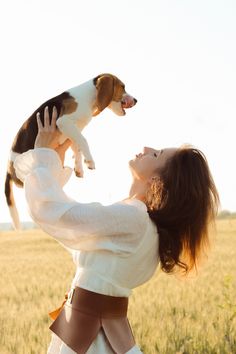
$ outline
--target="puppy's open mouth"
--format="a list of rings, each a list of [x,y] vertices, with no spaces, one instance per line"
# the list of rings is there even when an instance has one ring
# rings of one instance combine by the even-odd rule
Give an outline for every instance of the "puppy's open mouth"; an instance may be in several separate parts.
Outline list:
[[[121,106],[124,116],[126,113],[126,111],[125,110],[133,107],[134,105],[134,104],[128,101],[123,101],[121,102]]]
[[[121,104],[121,106],[123,110],[126,109],[133,107],[133,103],[132,105],[131,103],[126,101],[122,101]]]
[[[137,100],[130,96],[127,96],[123,98],[121,102],[121,106],[124,113],[125,115],[125,109],[127,109],[131,108],[136,104]]]

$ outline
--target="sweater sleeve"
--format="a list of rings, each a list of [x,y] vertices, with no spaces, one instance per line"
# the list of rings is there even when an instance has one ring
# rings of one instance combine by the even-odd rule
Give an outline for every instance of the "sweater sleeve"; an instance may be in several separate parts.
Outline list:
[[[62,188],[70,176],[71,171],[63,168],[59,157],[55,151],[50,149],[38,148],[27,152],[18,156],[15,161],[14,166],[16,170],[17,177],[24,181],[25,194],[30,214],[33,220],[45,231],[51,235],[66,247],[75,250],[87,250],[108,249],[115,252],[133,252],[142,232],[143,220],[143,213],[135,206],[121,203],[105,206],[99,203],[79,203],[67,196]],[[116,240],[119,238],[120,242]]]

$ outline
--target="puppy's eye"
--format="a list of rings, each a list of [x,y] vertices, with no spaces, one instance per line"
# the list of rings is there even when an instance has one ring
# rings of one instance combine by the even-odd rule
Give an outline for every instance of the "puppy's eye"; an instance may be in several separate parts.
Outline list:
[[[154,156],[157,157],[157,153],[154,153]]]

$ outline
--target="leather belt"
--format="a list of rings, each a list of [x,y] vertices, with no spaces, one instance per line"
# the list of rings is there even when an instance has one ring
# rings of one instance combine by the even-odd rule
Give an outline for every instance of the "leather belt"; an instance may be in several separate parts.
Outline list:
[[[62,341],[78,354],[85,354],[101,329],[103,329],[104,333],[114,352],[118,354],[123,354],[130,350],[135,345],[135,341],[132,332],[127,316],[128,302],[128,298],[124,297],[117,297],[100,294],[77,287],[69,292],[68,297],[63,307],[59,310],[59,314],[56,319],[52,324],[50,328]]]

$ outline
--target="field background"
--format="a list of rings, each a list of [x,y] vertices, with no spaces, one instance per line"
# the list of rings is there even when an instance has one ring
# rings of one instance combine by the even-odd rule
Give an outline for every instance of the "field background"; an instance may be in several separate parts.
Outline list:
[[[129,316],[137,342],[145,354],[214,354],[236,354],[236,219],[217,220],[217,234],[212,251],[207,262],[199,273],[197,277],[184,281],[158,271],[151,281],[141,287],[134,290],[130,302]],[[65,292],[69,287],[75,269],[69,254],[55,241],[38,229],[23,232],[18,234],[12,231],[0,232],[0,354],[45,354],[50,340],[50,332],[48,328],[50,321],[47,313],[57,307],[61,302]]]

